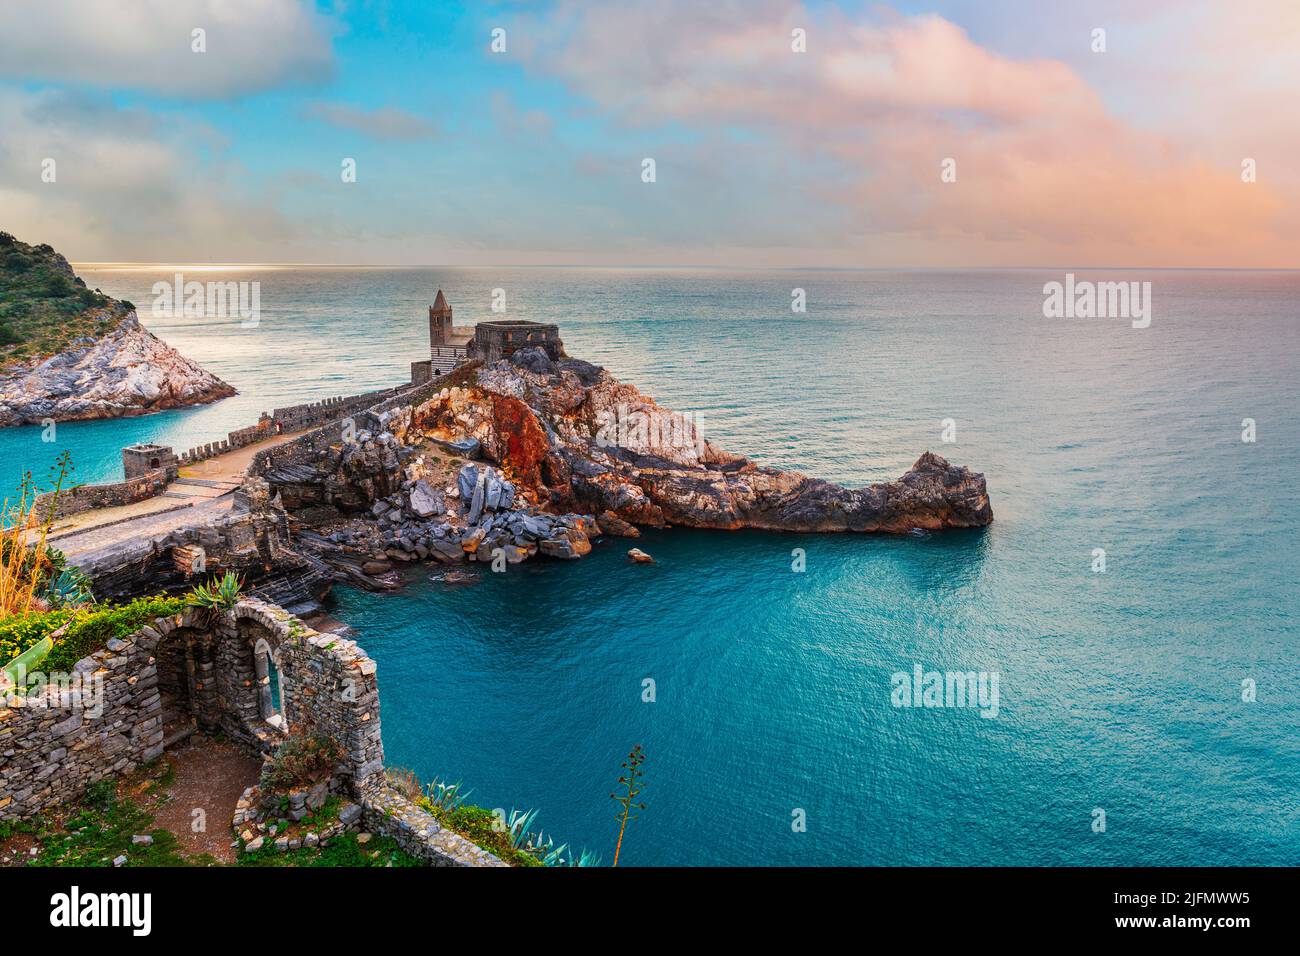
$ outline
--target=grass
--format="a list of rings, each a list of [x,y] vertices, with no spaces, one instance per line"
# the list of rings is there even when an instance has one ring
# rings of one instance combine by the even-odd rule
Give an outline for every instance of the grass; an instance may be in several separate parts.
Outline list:
[[[176,769],[165,756],[118,781],[106,780],[90,786],[77,804],[44,814],[33,821],[0,822],[0,846],[20,836],[35,844],[36,855],[23,855],[19,865],[43,867],[112,867],[114,859],[126,855],[125,867],[204,867],[226,865],[209,854],[187,855],[173,832],[153,826],[155,816],[147,809],[168,801]],[[411,867],[424,865],[404,851],[390,838],[375,837],[363,844],[356,833],[347,833],[331,839],[329,846],[278,852],[269,839],[257,853],[239,852],[236,865],[260,867]],[[336,821],[341,800],[335,797],[297,825],[324,826]],[[136,835],[152,835],[152,844],[134,844],[131,838]]]
[[[79,338],[101,336],[111,330],[134,307],[129,303],[117,301],[97,290],[88,289],[49,245],[29,245],[0,231],[0,369],[64,351]]]
[[[417,867],[423,865],[420,861],[401,850],[394,839],[386,837],[374,837],[363,845],[358,838],[358,834],[349,832],[333,838],[328,847],[278,851],[270,838],[256,853],[240,852],[237,865],[253,867],[389,867]]]
[[[67,628],[40,666],[46,672],[70,672],[75,664],[85,656],[103,648],[111,638],[125,638],[155,619],[180,613],[184,607],[184,598],[158,595],[136,599],[124,605],[101,605],[84,608],[29,612],[0,619],[0,658],[7,661],[66,624]]]
[[[189,857],[182,852],[174,834],[162,829],[152,828],[153,816],[132,802],[120,798],[114,781],[105,780],[90,786],[81,803],[61,816],[46,816],[40,823],[25,832],[34,833],[39,851],[29,860],[28,865],[46,867],[111,867],[118,856],[127,856],[126,866],[216,866],[218,861],[208,855]],[[157,795],[171,783],[165,772],[150,784],[150,793]],[[133,835],[153,836],[152,844],[133,844]]]
[[[276,833],[274,837],[264,833],[259,834],[265,841],[258,850],[249,853],[241,836],[237,866],[266,867],[304,866],[309,867],[417,867],[424,865],[420,860],[406,853],[391,837],[373,837],[363,844],[356,833],[348,832],[331,838],[328,846],[281,851],[274,846],[275,840],[282,837],[302,839],[307,832],[321,833],[336,823],[344,801],[338,795],[330,795],[319,808],[295,823],[283,818],[276,821]],[[289,801],[286,796],[281,803],[281,814],[287,813]]]

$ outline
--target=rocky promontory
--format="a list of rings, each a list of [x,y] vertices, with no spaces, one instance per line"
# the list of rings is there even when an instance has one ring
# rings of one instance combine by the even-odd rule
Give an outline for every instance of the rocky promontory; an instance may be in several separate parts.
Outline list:
[[[544,510],[611,514],[631,524],[729,529],[750,528],[810,532],[901,532],[987,525],[993,519],[984,477],[927,452],[899,479],[855,490],[798,473],[761,466],[744,457],[724,451],[702,437],[692,419],[666,409],[595,365],[571,359],[553,362],[536,349],[518,351],[512,359],[479,369],[465,386],[447,388],[389,423],[395,436],[477,440],[484,454]]]
[[[87,288],[65,259],[48,246],[30,246],[0,232],[0,426],[120,417],[215,401],[236,394],[233,388],[158,339],[141,325],[132,305]]]
[[[805,532],[903,532],[986,526],[993,520],[984,477],[928,451],[899,479],[854,489],[797,473],[762,466],[705,441],[689,418],[675,414],[599,367],[574,359],[551,360],[540,349],[525,349],[491,365],[466,364],[439,383],[361,415],[360,430],[339,437],[309,437],[271,451],[261,474],[291,513],[324,531],[312,539],[326,552],[357,555],[356,572],[381,574],[384,561],[523,561],[536,554],[571,559],[588,554],[593,536],[637,536],[638,526],[728,529],[748,528]],[[349,516],[346,526],[331,523],[330,514]]]

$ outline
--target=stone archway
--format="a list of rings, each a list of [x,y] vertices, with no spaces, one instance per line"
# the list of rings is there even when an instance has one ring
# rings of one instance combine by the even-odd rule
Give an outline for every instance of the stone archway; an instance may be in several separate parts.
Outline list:
[[[136,638],[158,661],[161,653],[172,662],[164,665],[179,675],[178,656],[184,656],[190,709],[199,727],[216,730],[265,754],[273,750],[292,732],[320,732],[339,742],[347,756],[340,770],[358,791],[383,781],[383,755],[375,665],[351,640],[314,631],[280,608],[246,597],[229,612],[213,619],[206,611],[192,608],[143,628]],[[172,692],[174,707],[183,705],[183,698]],[[169,642],[185,650],[168,649]]]
[[[169,747],[185,739],[198,727],[195,703],[195,668],[194,639],[199,633],[187,628],[177,628],[161,641],[155,651],[161,722],[163,729],[163,747]]]
[[[250,615],[239,615],[237,611],[215,618],[200,609],[187,609],[177,616],[160,620],[151,628],[157,635],[152,648],[158,676],[158,694],[165,746],[184,738],[192,728],[216,731],[264,753],[280,742],[290,727],[286,689],[290,682],[281,656],[284,636]]]
[[[158,720],[162,730],[162,747],[169,747],[182,741],[197,729],[212,730],[223,729],[213,682],[213,665],[211,635],[199,613],[191,609],[173,617],[160,619],[141,631],[137,638],[152,654],[157,677]]]

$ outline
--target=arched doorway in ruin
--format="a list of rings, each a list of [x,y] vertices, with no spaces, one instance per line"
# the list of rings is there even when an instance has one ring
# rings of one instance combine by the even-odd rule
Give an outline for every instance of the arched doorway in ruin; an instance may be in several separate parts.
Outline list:
[[[166,634],[159,642],[155,650],[155,659],[164,747],[170,747],[184,740],[198,728],[198,709],[195,702],[200,691],[199,662],[203,655],[203,634],[190,627],[178,627]]]
[[[197,729],[220,733],[263,753],[271,751],[290,730],[292,711],[289,700],[290,679],[282,656],[282,638],[255,618],[239,615],[210,619],[207,612],[191,608],[177,618],[158,622],[156,629],[160,635],[153,649],[158,681],[159,715],[164,728],[163,747],[169,747],[185,739]]]

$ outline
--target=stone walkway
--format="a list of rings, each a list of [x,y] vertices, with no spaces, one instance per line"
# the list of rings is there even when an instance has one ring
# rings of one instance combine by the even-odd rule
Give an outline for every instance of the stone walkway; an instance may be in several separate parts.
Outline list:
[[[179,477],[157,496],[127,505],[84,512],[55,522],[47,541],[66,555],[71,563],[77,564],[100,552],[132,539],[161,536],[182,528],[206,523],[230,511],[233,504],[233,491],[238,488],[255,454],[293,439],[309,430],[284,434],[180,469]]]

